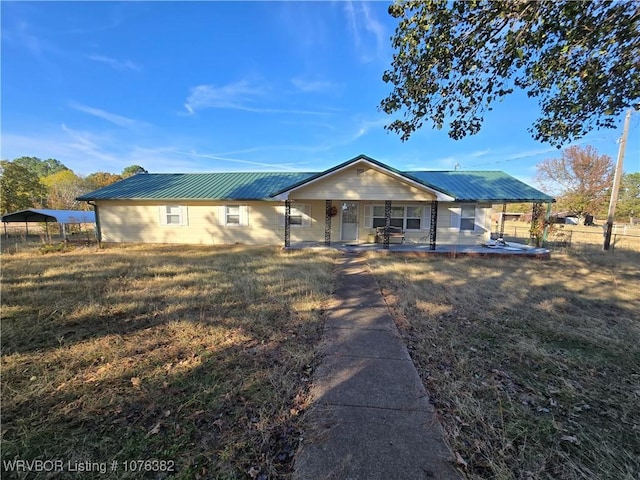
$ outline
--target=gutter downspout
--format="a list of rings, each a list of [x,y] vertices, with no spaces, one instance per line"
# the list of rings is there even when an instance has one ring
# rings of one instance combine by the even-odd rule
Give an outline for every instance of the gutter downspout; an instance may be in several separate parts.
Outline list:
[[[93,206],[95,215],[96,227],[95,234],[97,239],[98,245],[98,247],[101,247],[101,232],[98,206],[94,203],[91,202],[93,201],[87,201],[87,204]]]

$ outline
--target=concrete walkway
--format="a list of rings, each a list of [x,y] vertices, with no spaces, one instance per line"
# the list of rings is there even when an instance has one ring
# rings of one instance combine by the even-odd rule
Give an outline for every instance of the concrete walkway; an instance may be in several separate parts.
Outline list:
[[[320,365],[314,374],[311,392],[313,403],[307,414],[307,430],[294,467],[293,480],[386,480],[459,479],[426,392],[386,306],[377,283],[369,271],[365,259],[347,254],[340,261],[339,283],[328,312]]]

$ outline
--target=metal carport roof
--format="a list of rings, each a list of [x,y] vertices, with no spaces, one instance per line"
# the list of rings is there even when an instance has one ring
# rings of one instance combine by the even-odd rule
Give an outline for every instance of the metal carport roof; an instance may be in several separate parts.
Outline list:
[[[39,209],[29,209],[6,214],[2,216],[2,222],[6,223],[13,222],[55,222],[64,224],[83,223],[95,223],[95,212],[91,211],[65,210]]]

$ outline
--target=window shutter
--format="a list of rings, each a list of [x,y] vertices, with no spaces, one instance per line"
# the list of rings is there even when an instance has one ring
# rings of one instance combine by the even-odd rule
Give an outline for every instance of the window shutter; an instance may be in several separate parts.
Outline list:
[[[180,225],[183,226],[188,226],[188,207],[186,206],[180,206]]]
[[[297,205],[298,208],[302,210],[303,215],[302,216],[302,226],[306,227],[310,227],[311,225],[311,211],[310,206],[309,204],[305,204],[303,205]]]
[[[159,221],[160,225],[167,225],[166,205],[160,205],[159,207],[158,205]]]
[[[373,224],[373,206],[371,205],[365,205],[364,208],[364,224],[365,228],[372,228]]]
[[[221,227],[226,225],[226,205],[222,205],[218,207],[218,223]]]
[[[460,227],[461,209],[460,207],[451,207],[449,208],[450,214],[450,227],[455,228],[459,229]]]
[[[248,206],[246,205],[241,205],[239,209],[240,211],[240,225],[243,226],[247,226],[248,224]]]
[[[423,212],[422,230],[430,230],[431,216],[431,207],[429,206],[424,206],[423,209],[424,214]]]
[[[475,205],[475,221],[474,230],[477,232],[482,232],[486,231],[485,225],[486,211],[485,207],[480,205]]]

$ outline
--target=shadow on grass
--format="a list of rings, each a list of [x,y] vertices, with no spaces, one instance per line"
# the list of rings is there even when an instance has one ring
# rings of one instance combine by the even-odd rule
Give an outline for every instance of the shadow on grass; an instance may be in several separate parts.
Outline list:
[[[181,247],[134,247],[81,254],[10,257],[4,261],[2,432],[3,459],[61,459],[72,462],[159,459],[175,461],[176,478],[245,478],[248,470],[273,477],[286,476],[299,439],[298,414],[305,408],[307,383],[322,325],[322,304],[332,290],[332,258],[307,252],[285,253],[273,248],[203,248]],[[141,478],[141,472],[112,472],[107,478]],[[149,471],[145,478],[156,478],[158,473]]]
[[[407,261],[377,258],[369,260],[400,327],[425,384],[441,416],[451,444],[466,463],[467,478],[611,478],[632,479],[640,475],[640,442],[636,433],[640,420],[637,393],[640,346],[640,272],[637,253],[624,256],[557,257],[545,262],[517,259],[432,259]]]

